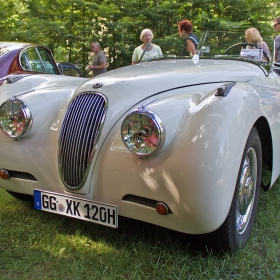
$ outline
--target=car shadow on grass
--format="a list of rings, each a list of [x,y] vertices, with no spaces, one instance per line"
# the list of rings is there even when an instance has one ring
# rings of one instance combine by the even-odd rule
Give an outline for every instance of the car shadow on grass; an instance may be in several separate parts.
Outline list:
[[[128,249],[133,249],[136,244],[145,244],[146,247],[155,248],[155,247],[178,254],[179,253],[183,254],[187,253],[192,254],[206,254],[213,253],[218,256],[221,252],[216,248],[211,246],[211,240],[209,241],[206,235],[191,235],[178,232],[155,225],[125,217],[119,216],[118,228],[116,229],[63,216],[56,215],[51,213],[36,211],[31,204],[27,205],[26,206],[36,213],[40,214],[41,218],[43,218],[44,222],[52,224],[51,220],[59,220],[60,227],[56,227],[60,234],[70,235],[79,232],[79,234],[95,242],[104,241],[117,248],[125,247]]]

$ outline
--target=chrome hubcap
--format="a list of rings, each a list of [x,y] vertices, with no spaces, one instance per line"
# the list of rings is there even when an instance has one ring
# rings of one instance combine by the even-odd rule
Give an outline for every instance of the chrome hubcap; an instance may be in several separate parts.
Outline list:
[[[238,198],[237,217],[236,224],[238,233],[241,234],[245,231],[249,222],[254,202],[256,184],[257,172],[257,158],[255,150],[251,147],[247,152],[245,159],[243,163],[242,172],[240,177],[239,186]]]

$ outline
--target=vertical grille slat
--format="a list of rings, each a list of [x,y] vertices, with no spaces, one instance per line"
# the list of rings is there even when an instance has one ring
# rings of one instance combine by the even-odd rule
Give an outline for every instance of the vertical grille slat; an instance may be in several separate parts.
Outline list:
[[[81,149],[84,144],[83,142],[84,138],[84,134],[87,133],[86,129],[88,129],[88,131],[92,131],[88,125],[88,120],[90,119],[90,115],[92,110],[90,105],[94,105],[91,107],[95,108],[94,104],[89,103],[86,99],[84,95],[83,97],[79,103],[77,108],[77,112],[79,112],[83,111],[83,114],[82,114],[76,118],[76,122],[80,129],[76,129],[74,139],[73,147],[73,151],[74,151],[72,160],[75,167],[76,172],[72,174],[73,178],[72,177],[73,184],[76,184],[82,180],[85,171],[84,169],[85,165],[80,165],[81,159],[83,156],[81,153]]]
[[[95,133],[93,134],[87,134],[84,130],[82,136],[85,140],[83,143],[83,145],[81,147],[81,163],[82,161],[85,165],[87,163],[89,154],[91,149],[90,149],[89,145],[94,141],[92,140],[96,138],[96,129],[97,129],[96,125],[100,124],[99,123],[94,117],[97,111],[93,111],[89,112],[89,117],[87,121],[87,125],[90,131],[95,131]],[[100,106],[100,104],[95,103],[92,105],[99,108]]]
[[[59,159],[58,157],[59,165],[60,175],[64,183],[68,188],[75,189],[82,187],[86,173],[92,158],[98,137],[99,137],[100,131],[105,118],[105,114],[107,105],[107,101],[103,95],[95,92],[87,92],[76,96],[69,105],[66,112],[61,128],[58,145],[59,149]]]

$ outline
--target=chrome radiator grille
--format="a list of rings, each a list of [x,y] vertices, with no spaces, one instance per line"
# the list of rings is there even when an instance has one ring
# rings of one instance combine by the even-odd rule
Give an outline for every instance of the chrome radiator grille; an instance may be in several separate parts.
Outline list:
[[[94,92],[87,92],[77,96],[69,105],[66,112],[61,128],[58,145],[59,147],[59,159],[58,157],[60,175],[64,183],[68,188],[75,189],[82,187],[86,173],[94,153],[95,146],[97,142],[101,126],[105,118],[105,112],[107,104],[105,97],[98,93]]]

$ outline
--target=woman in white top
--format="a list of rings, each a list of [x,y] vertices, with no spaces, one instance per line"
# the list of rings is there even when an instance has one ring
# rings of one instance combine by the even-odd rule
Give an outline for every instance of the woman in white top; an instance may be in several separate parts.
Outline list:
[[[141,58],[141,62],[147,61],[161,57],[162,57],[162,53],[161,48],[157,45],[151,43],[151,42],[153,38],[153,34],[151,30],[149,29],[143,29],[140,35],[140,39],[143,43],[143,44],[135,48],[135,49],[132,56],[132,64],[134,64],[138,63],[140,58]],[[144,51],[144,56],[143,54]]]
[[[245,38],[246,42],[251,43],[257,45],[261,48],[262,48],[265,53],[266,53],[270,60],[270,52],[267,43],[264,41],[259,32],[258,29],[254,28],[250,28],[245,31]],[[248,45],[246,48],[251,49],[249,48],[253,48],[253,46]],[[265,57],[264,55],[264,58],[266,61]]]

